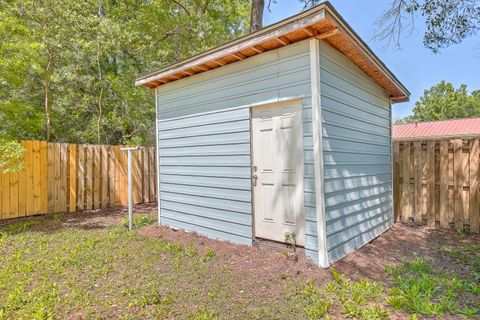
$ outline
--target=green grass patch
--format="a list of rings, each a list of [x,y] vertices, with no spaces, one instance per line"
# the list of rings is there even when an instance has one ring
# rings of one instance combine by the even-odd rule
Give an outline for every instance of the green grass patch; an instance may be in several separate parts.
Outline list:
[[[453,247],[444,246],[440,248],[441,253],[448,256],[453,259],[457,262],[462,264],[468,266],[471,271],[471,276],[475,281],[480,282],[480,242],[474,243],[460,243]]]
[[[156,218],[150,215],[146,214],[134,214],[133,216],[132,227],[133,229],[137,229],[154,223],[158,220]],[[128,228],[128,218],[122,218],[120,223],[123,227]]]
[[[330,313],[331,309],[340,309],[343,315],[348,318],[363,319],[388,319],[389,313],[381,304],[383,300],[383,286],[375,282],[365,279],[354,281],[346,278],[343,274],[337,273],[335,269],[332,269],[333,280],[329,282],[325,286],[318,288],[313,281],[309,280],[301,287],[300,294],[305,302],[304,311],[306,319],[331,319],[332,315]]]
[[[15,223],[11,223],[6,225],[2,227],[0,227],[0,236],[2,233],[7,234],[15,234],[25,232],[31,228],[31,227],[41,225],[45,223],[43,221],[35,220],[28,220],[23,222]]]
[[[122,227],[86,230],[78,229],[62,229],[50,233],[36,232],[29,232],[27,227],[34,224],[29,223],[9,228],[13,233],[5,233],[0,244],[0,319],[59,319],[71,317],[76,318],[128,318],[132,314],[137,318],[184,318],[189,312],[196,313],[195,305],[204,305],[211,310],[221,305],[220,298],[229,295],[224,291],[229,289],[230,280],[228,273],[220,274],[213,272],[215,256],[212,250],[201,256],[194,247],[141,236],[129,232]],[[207,291],[218,291],[218,298],[207,297]],[[183,302],[190,302],[191,306],[185,306]]]
[[[430,316],[441,316],[448,312],[453,315],[458,314],[468,316],[478,315],[480,306],[478,297],[479,293],[479,288],[478,284],[460,278],[454,274],[449,274],[433,268],[429,262],[421,258],[416,258],[412,260],[408,260],[397,266],[386,266],[385,270],[393,279],[395,284],[390,291],[390,296],[387,300],[388,304],[394,309],[407,312]]]

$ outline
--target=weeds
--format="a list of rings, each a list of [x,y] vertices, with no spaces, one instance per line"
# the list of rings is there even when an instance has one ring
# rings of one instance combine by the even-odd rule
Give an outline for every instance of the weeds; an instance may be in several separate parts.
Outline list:
[[[205,307],[202,307],[198,309],[196,313],[191,313],[188,315],[188,319],[191,320],[217,320],[216,311],[214,310],[210,310]]]
[[[302,294],[308,304],[305,308],[305,313],[308,319],[318,319],[326,316],[330,308],[330,302],[323,292],[320,291],[315,284],[310,278],[306,283],[303,289]]]
[[[296,252],[297,242],[297,236],[295,233],[285,232],[284,236],[285,242],[289,248],[291,248],[294,253]]]
[[[323,287],[319,288],[310,280],[307,281],[301,293],[307,304],[305,311],[306,316],[310,319],[329,318],[329,310],[332,305],[340,305],[344,316],[359,319],[387,319],[390,313],[379,304],[382,302],[383,288],[380,284],[364,279],[357,281],[346,279],[344,275],[337,273],[335,269],[331,269],[333,280],[329,282]]]
[[[395,282],[395,286],[390,289],[390,296],[387,300],[388,304],[393,308],[397,310],[432,316],[442,316],[444,313],[470,315],[477,314],[479,310],[478,298],[473,296],[478,296],[479,292],[478,285],[458,278],[458,276],[451,274],[447,274],[439,270],[435,270],[427,261],[421,258],[416,258],[412,260],[404,261],[400,266],[386,266],[385,271],[392,277]]]
[[[156,218],[150,215],[146,214],[134,214],[133,216],[132,227],[133,229],[137,229],[151,224],[155,222]],[[128,228],[128,218],[123,218],[121,221],[121,225],[124,227]]]
[[[477,282],[480,281],[480,243],[473,243],[471,244],[461,243],[453,247],[449,247],[445,246],[441,247],[440,252],[443,254],[448,256],[456,261],[456,262],[471,266],[471,275]]]
[[[206,252],[203,257],[203,261],[206,262],[212,260],[215,256],[216,255],[214,250],[210,248],[209,247],[206,251]]]
[[[11,235],[25,232],[29,229],[34,226],[42,225],[44,222],[36,220],[30,220],[18,223],[14,223],[8,224],[0,229],[0,235],[3,233]]]

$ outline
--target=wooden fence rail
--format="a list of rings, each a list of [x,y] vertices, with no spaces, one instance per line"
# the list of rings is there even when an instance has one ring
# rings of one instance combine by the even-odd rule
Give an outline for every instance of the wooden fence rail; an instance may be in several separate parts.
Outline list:
[[[127,178],[127,154],[120,150],[122,146],[88,145],[80,145],[61,143],[48,143],[44,141],[21,141],[26,150],[24,162],[24,170],[18,173],[0,174],[0,219],[6,219],[41,214],[61,212],[70,212],[103,208],[109,206],[126,205],[128,201]],[[133,173],[134,199],[135,203],[152,202],[156,200],[156,179],[155,148],[141,148],[141,150],[133,153]]]
[[[443,228],[453,227],[460,230],[469,230],[473,232],[479,232],[480,209],[479,174],[479,138],[474,139],[451,139],[435,140],[395,141],[393,145],[394,173],[394,197],[395,217],[397,221],[407,222],[412,219],[416,224],[426,224],[432,227],[439,226]]]

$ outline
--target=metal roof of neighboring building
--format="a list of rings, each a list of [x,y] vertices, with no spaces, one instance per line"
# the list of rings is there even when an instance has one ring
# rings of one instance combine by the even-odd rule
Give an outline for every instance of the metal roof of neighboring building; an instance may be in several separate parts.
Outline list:
[[[480,136],[480,118],[468,118],[466,119],[459,119],[438,121],[413,123],[394,125],[393,128],[393,139],[398,140],[429,138],[454,137],[457,136]]]
[[[324,41],[345,55],[363,71],[374,80],[388,92],[392,103],[408,101],[410,94],[405,87],[372,51],[368,46],[354,31],[339,14],[329,2],[325,2],[313,8],[222,45],[166,67],[155,72],[136,79],[135,85],[153,89],[164,84],[175,81],[246,59],[252,56],[310,38],[316,38]]]

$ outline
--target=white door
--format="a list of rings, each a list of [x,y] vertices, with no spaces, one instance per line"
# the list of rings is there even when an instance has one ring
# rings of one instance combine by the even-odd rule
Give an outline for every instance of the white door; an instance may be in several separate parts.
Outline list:
[[[305,233],[304,228],[305,224],[303,178],[304,174],[303,153],[302,108],[299,100],[254,107],[252,111],[253,175],[254,197],[254,212],[255,236],[261,238],[284,242],[286,233],[295,233],[297,245],[304,245]]]

